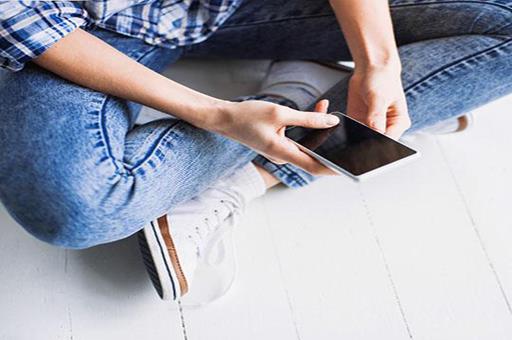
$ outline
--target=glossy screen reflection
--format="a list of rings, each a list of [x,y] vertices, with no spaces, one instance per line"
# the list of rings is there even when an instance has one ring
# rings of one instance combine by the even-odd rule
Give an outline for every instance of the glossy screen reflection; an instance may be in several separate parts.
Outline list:
[[[394,162],[409,156],[414,155],[416,151],[383,135],[348,117],[342,114],[334,113],[340,118],[340,124],[332,128],[326,129],[314,129],[299,127],[294,127],[287,129],[286,136],[291,139],[355,176],[358,176]]]

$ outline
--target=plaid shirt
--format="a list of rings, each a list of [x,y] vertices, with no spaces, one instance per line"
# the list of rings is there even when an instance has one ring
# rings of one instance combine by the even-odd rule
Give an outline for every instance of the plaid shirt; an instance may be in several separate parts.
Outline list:
[[[220,26],[238,7],[242,0],[100,0],[78,1],[6,1],[0,0],[0,67],[15,71],[21,70],[25,63],[41,54],[60,39],[79,27],[96,26],[141,39],[150,44],[170,48],[196,43],[204,40]]]

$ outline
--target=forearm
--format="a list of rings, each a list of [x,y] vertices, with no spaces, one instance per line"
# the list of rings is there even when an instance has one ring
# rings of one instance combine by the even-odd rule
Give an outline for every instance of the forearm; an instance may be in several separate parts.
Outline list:
[[[199,127],[214,125],[213,121],[220,113],[220,108],[224,105],[224,101],[205,95],[181,85],[153,71],[130,58],[94,36],[82,30],[78,29],[61,40],[34,61],[40,66],[64,78],[82,86],[128,100],[140,103],[166,113],[172,114]]]
[[[394,35],[392,23],[387,0],[329,0],[333,8],[339,21],[357,68],[365,69],[374,67],[391,66],[400,68],[399,58]]]
[[[393,25],[387,0],[330,0],[342,29],[356,66],[349,85],[347,105],[347,113],[354,118],[375,129],[397,140],[410,126],[411,122],[407,110],[407,103],[401,79],[401,65],[398,50],[394,36]]]

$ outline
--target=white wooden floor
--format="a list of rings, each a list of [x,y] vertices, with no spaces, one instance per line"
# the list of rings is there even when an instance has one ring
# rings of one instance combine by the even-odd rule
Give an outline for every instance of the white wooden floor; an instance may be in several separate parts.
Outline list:
[[[476,127],[467,133],[440,137],[418,136],[412,141],[424,156],[414,163],[359,185],[343,177],[324,179],[302,190],[277,189],[252,204],[237,232],[240,272],[234,287],[225,298],[203,309],[179,311],[174,304],[159,301],[145,273],[134,238],[82,251],[55,249],[30,237],[0,207],[0,340],[101,339],[237,339],[321,340],[342,339],[392,339],[487,340],[512,339],[512,219],[511,215],[512,163],[510,132],[512,124],[512,96],[485,107],[476,113]],[[246,62],[197,64],[188,62],[170,71],[173,76],[200,89],[227,97],[235,93],[252,91],[264,68],[262,64],[248,66]]]

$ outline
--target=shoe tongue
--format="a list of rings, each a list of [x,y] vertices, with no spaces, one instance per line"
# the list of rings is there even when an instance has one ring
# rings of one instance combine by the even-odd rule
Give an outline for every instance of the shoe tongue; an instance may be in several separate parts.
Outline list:
[[[206,262],[210,265],[216,265],[222,262],[225,256],[226,251],[224,242],[222,242],[222,238],[218,240],[212,240],[213,244],[209,245],[209,247],[205,247],[204,254],[205,252],[206,259],[205,257]]]
[[[266,191],[266,185],[262,177],[253,163],[248,163],[247,165],[237,170],[232,174],[222,179],[221,183],[217,188],[227,193],[241,204],[245,205],[245,203],[263,195]]]

